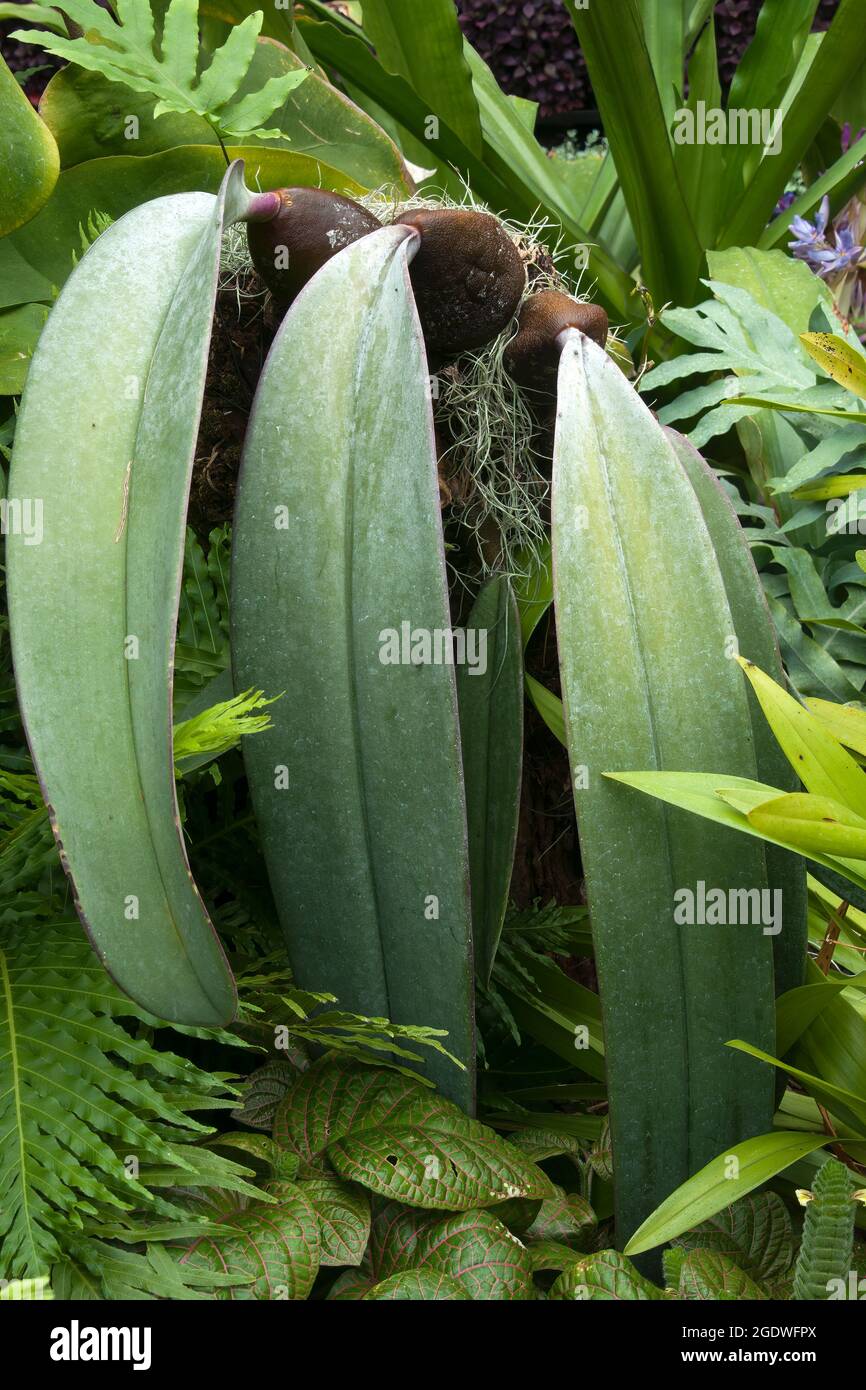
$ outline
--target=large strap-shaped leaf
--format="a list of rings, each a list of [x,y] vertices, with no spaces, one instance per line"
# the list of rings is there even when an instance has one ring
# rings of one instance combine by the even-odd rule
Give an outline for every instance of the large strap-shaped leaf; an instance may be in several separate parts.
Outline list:
[[[42,510],[42,536],[37,545],[23,532],[8,537],[9,606],[15,671],[30,744],[78,909],[104,962],[120,986],[155,1015],[188,1024],[215,1025],[229,1021],[236,1005],[232,977],[189,870],[179,825],[172,760],[171,667],[182,565],[186,501],[203,392],[223,226],[244,213],[250,201],[238,162],[229,170],[219,195],[191,193],[162,198],[134,209],[100,237],[78,266],[53,310],[31,365],[16,434],[9,493]]]
[[[479,978],[488,984],[498,946],[508,902],[518,827],[523,751],[523,668],[520,617],[507,576],[496,576],[481,589],[467,620],[467,632],[475,637],[477,661],[460,666],[457,678],[467,802],[475,955]]]
[[[771,672],[778,684],[785,680],[775,630],[747,541],[732,506],[711,468],[686,438],[671,430],[666,431],[697,495],[721,572],[740,652],[762,670]],[[769,843],[765,849],[769,888],[782,892],[783,923],[781,932],[773,938],[775,986],[777,996],[802,984],[805,965],[807,938],[807,896],[805,864],[798,856]],[[753,694],[749,699],[758,779],[787,791],[794,791],[799,783]]]
[[[366,0],[362,11],[365,29],[375,48],[380,62],[390,71],[404,76],[435,113],[442,117],[477,156],[482,153],[481,124],[470,72],[463,54],[463,40],[453,0],[425,0],[423,21],[419,22],[418,10],[414,0]]]
[[[774,1036],[771,946],[760,925],[677,924],[675,893],[704,884],[725,891],[766,886],[762,850],[693,817],[648,811],[603,774],[628,768],[705,769],[755,778],[755,763],[748,704],[730,648],[734,627],[715,553],[694,492],[660,426],[603,350],[572,330],[561,355],[553,482],[554,595],[568,744],[602,997],[616,1184],[618,1239],[622,1242],[675,1186],[726,1146],[770,1127],[773,1081],[735,1060],[725,1044],[733,1036]]]
[[[232,620],[236,689],[255,686],[285,697],[272,707],[273,725],[246,748],[246,764],[272,885],[299,985],[335,993],[344,1009],[448,1030],[447,1046],[471,1069],[462,1074],[445,1058],[430,1057],[428,1071],[454,1099],[471,1106],[473,1041],[472,965],[465,812],[453,666],[408,651],[407,632],[425,640],[450,629],[427,366],[406,266],[415,233],[391,226],[362,239],[328,262],[303,291],[284,320],[260,381],[245,447],[234,536]]]

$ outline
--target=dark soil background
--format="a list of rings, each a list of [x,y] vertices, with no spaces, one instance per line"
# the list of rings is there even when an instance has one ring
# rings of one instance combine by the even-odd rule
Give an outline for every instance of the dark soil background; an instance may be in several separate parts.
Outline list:
[[[456,0],[463,31],[489,65],[505,91],[539,102],[539,122],[566,129],[574,112],[592,112],[596,103],[572,23],[563,0]],[[755,31],[762,0],[721,0],[715,6],[720,69],[726,87]],[[838,0],[820,0],[814,28],[827,29],[838,7]]]

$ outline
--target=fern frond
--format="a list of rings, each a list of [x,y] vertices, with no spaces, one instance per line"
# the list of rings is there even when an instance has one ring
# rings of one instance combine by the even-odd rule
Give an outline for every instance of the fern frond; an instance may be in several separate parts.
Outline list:
[[[226,1106],[235,1090],[222,1078],[209,1075],[187,1060],[153,1047],[144,1035],[135,1036],[122,1019],[155,1023],[113,985],[75,922],[43,921],[37,933],[8,909],[0,914],[0,1278],[37,1276],[62,1256],[70,1241],[81,1237],[91,1223],[138,1207],[164,1216],[177,1209],[169,1201],[155,1197],[143,1176],[151,1164],[171,1175],[172,1183],[196,1184],[202,1176],[194,1140],[213,1131],[192,1117],[193,1109]],[[223,1187],[244,1187],[239,1167],[208,1154],[206,1180]]]
[[[266,730],[271,724],[270,715],[255,713],[281,697],[265,698],[262,690],[249,690],[226,701],[219,702],[198,714],[174,726],[174,757],[176,769],[180,774],[184,769],[184,760],[192,758],[198,760],[216,757],[238,745],[243,736]]]
[[[208,66],[199,74],[198,0],[171,0],[158,38],[149,0],[116,0],[117,21],[93,0],[64,0],[63,11],[84,31],[80,38],[68,38],[43,30],[16,31],[13,35],[129,88],[156,98],[155,118],[168,112],[196,113],[224,135],[242,138],[252,133],[261,138],[284,138],[283,131],[263,129],[263,124],[309,74],[304,68],[270,79],[260,91],[238,96],[254,56],[264,14],[257,10],[232,28],[225,43],[215,51]]]

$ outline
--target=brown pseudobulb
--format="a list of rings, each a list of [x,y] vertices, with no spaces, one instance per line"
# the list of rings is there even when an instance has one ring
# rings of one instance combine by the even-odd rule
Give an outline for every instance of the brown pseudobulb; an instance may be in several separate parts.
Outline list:
[[[345,247],[378,228],[381,224],[373,214],[351,199],[335,193],[308,187],[293,187],[278,190],[280,202],[275,215],[268,220],[248,223],[246,230],[250,254],[257,272],[280,306],[287,308],[310,278],[334,255]]]
[[[428,352],[445,357],[480,348],[497,336],[509,323],[517,309],[525,287],[526,273],[521,255],[496,217],[470,209],[413,209],[399,216],[398,222],[415,228],[421,236],[420,246],[410,264],[410,277]]]
[[[520,312],[517,333],[505,349],[504,362],[509,375],[522,386],[549,393],[555,391],[560,351],[557,340],[561,332],[569,328],[578,329],[603,347],[607,340],[608,316],[600,306],[575,300],[566,294],[555,290],[543,290],[525,301]]]

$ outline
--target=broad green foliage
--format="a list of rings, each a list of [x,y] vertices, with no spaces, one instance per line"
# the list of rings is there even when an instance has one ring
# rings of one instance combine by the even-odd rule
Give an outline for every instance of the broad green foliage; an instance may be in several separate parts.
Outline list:
[[[627,1243],[626,1253],[637,1254],[660,1245],[701,1224],[725,1209],[731,1201],[750,1193],[800,1159],[820,1148],[827,1142],[827,1137],[783,1131],[775,1131],[743,1142],[722,1153],[684,1183],[653,1212]]]
[[[214,53],[205,69],[199,73],[198,0],[169,0],[158,41],[149,2],[142,0],[116,0],[117,24],[111,15],[91,0],[64,0],[65,13],[84,30],[81,38],[62,38],[48,31],[17,31],[15,37],[40,44],[49,52],[100,73],[112,81],[156,97],[155,117],[168,112],[195,112],[224,135],[242,137],[254,131],[258,138],[280,135],[281,131],[262,128],[266,120],[306,76],[305,68],[270,79],[263,88],[239,98],[238,89],[252,61],[263,16],[259,10],[233,28],[225,44]]]
[[[4,61],[0,57],[0,128],[3,144],[3,159],[0,165],[0,236],[4,236],[31,219],[50,196],[59,172],[59,157],[55,141],[47,127],[34,110]]]
[[[453,664],[432,659],[420,664],[400,656],[405,624],[434,640],[450,629],[427,363],[409,287],[407,261],[412,235],[406,228],[386,227],[360,240],[325,264],[288,311],[259,383],[244,451],[233,538],[232,653],[236,687],[286,693],[272,708],[272,727],[249,743],[244,756],[272,886],[297,981],[303,987],[328,989],[352,1010],[448,1030],[448,1045],[467,1070],[431,1056],[427,1073],[469,1110],[474,1102],[474,1039],[467,837]]]
[[[853,1174],[832,1157],[822,1163],[813,1182],[813,1191],[800,1194],[808,1205],[796,1264],[791,1218],[777,1194],[766,1191],[719,1208],[715,1219],[706,1219],[680,1234],[664,1255],[665,1290],[641,1277],[628,1258],[612,1250],[577,1259],[559,1275],[549,1294],[553,1299],[655,1299],[748,1301],[774,1299],[810,1300],[846,1297],[849,1271],[856,1266],[853,1242],[855,1199]],[[751,1166],[753,1160],[744,1144],[738,1156]],[[726,1191],[741,1190],[737,1179],[729,1178]],[[794,1150],[789,1143],[785,1162],[792,1161]],[[668,1222],[668,1238],[678,1234]],[[785,1136],[768,1136],[754,1145]],[[628,1248],[641,1249],[637,1240]],[[661,1209],[651,1220],[662,1217]],[[697,1179],[687,1186],[697,1188]]]
[[[653,816],[604,777],[636,759],[660,770],[709,761],[720,770],[735,762],[740,775],[755,776],[755,757],[749,708],[729,651],[734,625],[718,560],[691,485],[669,441],[604,351],[573,333],[561,355],[553,482],[553,585],[569,754],[601,991],[616,1182],[618,1238],[625,1241],[665,1197],[718,1150],[769,1128],[772,1112],[771,1079],[742,1056],[727,1064],[725,1042],[732,1036],[773,1039],[772,948],[759,923],[738,925],[734,949],[731,925],[680,925],[675,919],[675,891],[703,882],[734,889],[767,885],[764,854],[738,853],[733,837],[707,830],[695,836],[681,817]],[[676,527],[676,545],[672,552],[667,535]]]
[[[58,144],[63,169],[100,157],[115,156],[146,156],[178,146],[195,146],[218,141],[218,134],[193,113],[167,113],[154,119],[155,97],[126,89],[120,110],[117,85],[100,74],[71,65],[54,75],[41,100],[40,112]],[[293,89],[269,119],[271,125],[270,148],[283,148],[308,160],[322,160],[325,166],[342,170],[348,179],[369,188],[387,184],[409,191],[409,175],[399,151],[381,127],[321,75],[310,71],[305,80]],[[249,69],[238,90],[240,96],[260,90],[272,79],[306,69],[300,58],[278,43],[259,38]],[[262,136],[253,128],[243,136],[248,149],[257,145]]]
[[[807,348],[809,327],[839,331],[828,289],[803,264],[790,261],[779,252],[733,249],[709,255],[715,298],[693,310],[673,310],[666,322],[699,351],[687,353],[651,371],[642,382],[651,400],[663,385],[697,373],[726,372],[725,376],[688,390],[660,409],[662,422],[696,419],[689,436],[700,446],[736,426],[752,482],[747,499],[736,493],[734,499],[756,558],[791,680],[800,693],[843,701],[856,700],[866,677],[866,640],[862,622],[866,607],[866,584],[855,562],[859,508],[856,486],[866,460],[866,432],[855,394],[823,375]],[[843,350],[852,362],[864,360],[855,335],[849,331]],[[825,500],[844,497],[853,492],[848,503]]]

